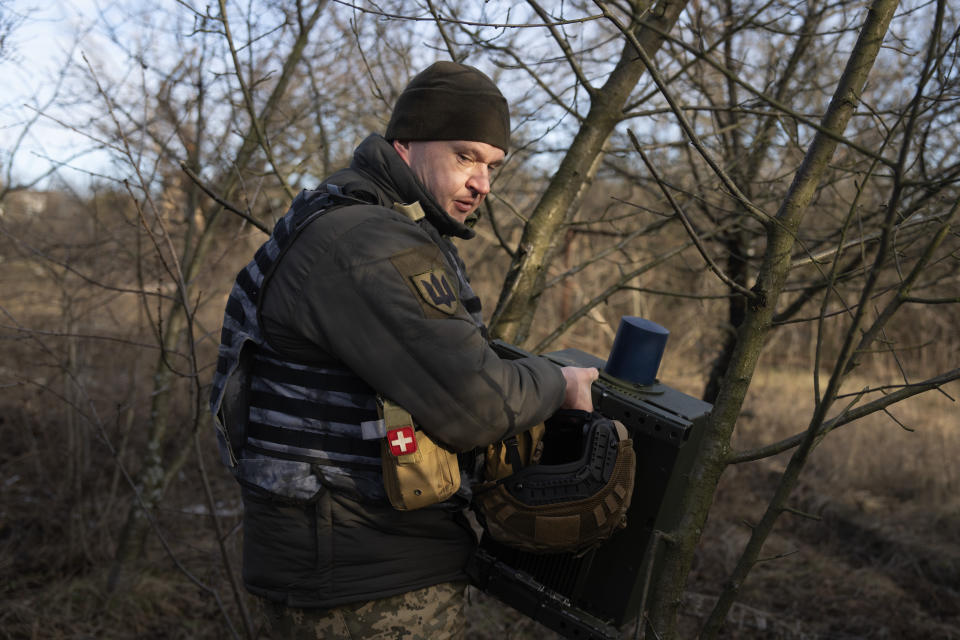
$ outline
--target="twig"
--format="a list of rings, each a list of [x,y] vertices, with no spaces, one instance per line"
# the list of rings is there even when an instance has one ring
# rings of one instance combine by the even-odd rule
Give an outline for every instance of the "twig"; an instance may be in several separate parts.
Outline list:
[[[288,197],[292,200],[296,194],[281,172],[274,156],[267,137],[263,129],[254,104],[252,96],[243,78],[240,61],[236,50],[230,28],[225,0],[219,0],[220,20],[224,29],[224,34],[234,65],[235,75],[239,84],[250,119],[257,138],[275,174]]]
[[[731,293],[721,294],[700,294],[686,293],[646,287],[626,286],[622,290],[632,291],[640,293],[647,293],[655,296],[703,301],[706,300],[721,300],[728,299],[736,295]]]
[[[786,104],[770,96],[751,85],[732,71],[709,56],[709,51],[700,51],[694,48],[689,44],[654,26],[650,26],[654,31],[672,43],[686,50],[756,97],[778,111],[847,147],[853,149],[865,157],[873,159],[888,167],[893,165],[894,161],[877,154],[876,151],[844,137],[841,133],[831,131],[819,122],[796,111]]]
[[[595,307],[604,302],[617,292],[623,289],[626,283],[644,273],[653,269],[672,257],[681,253],[692,246],[691,242],[661,254],[649,262],[621,276],[618,281],[609,286],[592,299],[582,306],[547,336],[542,339],[531,351],[536,354],[544,350],[553,342],[567,331],[577,322],[584,317]]]
[[[893,415],[888,409],[884,409],[883,411],[885,415],[886,415],[905,431],[912,433],[916,431],[914,428],[909,427]]]
[[[804,518],[816,521],[821,521],[822,517],[818,515],[808,513],[789,506],[785,506],[781,509],[785,512],[793,514],[798,516]]]
[[[628,129],[628,135],[638,153],[650,172],[655,182],[670,204],[693,243],[711,271],[730,288],[749,299],[756,299],[756,294],[730,278],[714,262],[707,252],[701,241],[697,232],[679,204],[661,179],[659,173],[644,152],[633,131]]]
[[[765,226],[770,223],[771,216],[755,205],[750,200],[719,165],[713,155],[703,144],[684,114],[682,109],[666,86],[665,82],[634,33],[629,30],[608,8],[603,0],[594,0],[595,3],[631,44],[661,93],[670,106],[680,126],[690,141],[721,181],[730,194],[744,207],[745,212]]]
[[[535,28],[581,24],[602,19],[604,15],[591,15],[580,18],[554,21],[543,23],[496,23],[464,20],[451,18],[440,18],[445,22],[460,25],[503,29],[526,28]],[[333,0],[338,4],[360,12],[387,18],[415,22],[434,21],[434,17],[411,16],[367,8],[344,0]]]
[[[267,226],[251,216],[249,213],[242,210],[219,196],[214,192],[187,166],[185,162],[181,161],[179,165],[184,172],[200,189],[225,209],[239,216],[264,233],[270,235],[270,230]]]
[[[823,424],[817,431],[817,436],[822,436],[839,427],[855,421],[867,415],[883,410],[887,407],[913,396],[936,389],[945,384],[954,380],[960,379],[960,367],[924,381],[901,387],[898,391],[873,401],[856,409],[844,412]],[[795,447],[801,443],[807,432],[803,432],[764,447],[732,453],[727,459],[727,464],[738,464],[773,456]]]
[[[250,619],[249,613],[244,601],[243,591],[238,584],[228,550],[225,545],[225,540],[217,513],[215,501],[203,459],[203,454],[199,438],[199,432],[194,432],[194,439],[198,468],[202,483],[218,545],[220,550],[222,563],[236,601],[240,610],[242,619],[247,636],[250,640],[254,638],[254,629]]]
[[[668,545],[674,545],[676,542],[674,538],[663,532],[658,529],[654,529],[644,555],[646,559],[646,569],[638,607],[643,615],[641,616],[656,637],[660,638],[647,616],[646,605],[653,573],[654,565],[658,557],[659,543],[661,540]],[[638,619],[634,635],[634,640],[639,640],[643,625],[640,619]]]
[[[570,67],[579,82],[585,89],[589,95],[594,96],[597,90],[590,82],[583,70],[577,61],[568,41],[556,28],[558,25],[551,23],[551,16],[534,0],[527,0],[527,2],[540,17],[549,30],[552,36],[560,48]]]
[[[506,238],[502,234],[499,223],[497,224],[492,205],[491,200],[488,198],[484,200],[484,206],[490,225],[499,244],[506,254],[512,259],[513,259],[516,253],[515,249],[511,248]]]
[[[774,561],[788,557],[796,554],[799,551],[795,549],[795,550],[770,556],[762,557],[757,559],[757,563]]]
[[[614,244],[601,251],[587,260],[578,264],[553,278],[544,285],[544,290],[551,288],[566,279],[578,273],[593,264],[612,254],[621,250],[636,238],[658,231],[667,224],[672,221],[672,217],[668,217],[636,230],[624,236],[619,234],[618,241]]]
[[[454,43],[453,43],[444,29],[442,17],[435,8],[432,0],[426,0],[427,6],[434,19],[437,28],[452,60],[456,62],[460,62],[463,60],[458,55],[455,49]]]
[[[791,262],[791,269],[795,269],[810,263],[818,262],[826,258],[839,252],[843,252],[848,249],[865,245],[880,239],[881,231],[875,231],[848,241],[843,241],[837,245],[814,253],[809,253],[802,257],[794,258]],[[911,219],[897,224],[897,229],[900,230],[908,229],[918,225],[929,223],[934,221],[929,217],[921,215]]]
[[[531,68],[531,66],[521,59],[520,55],[516,48],[511,46],[497,46],[485,43],[484,46],[492,50],[497,51],[511,58],[515,67],[521,69],[527,73],[533,82],[537,84],[541,90],[549,96],[555,105],[564,110],[567,114],[576,119],[578,123],[583,124],[584,117],[571,106],[565,103],[561,97],[548,82],[544,80],[542,74],[538,73]],[[473,41],[476,43],[481,40],[473,34]]]

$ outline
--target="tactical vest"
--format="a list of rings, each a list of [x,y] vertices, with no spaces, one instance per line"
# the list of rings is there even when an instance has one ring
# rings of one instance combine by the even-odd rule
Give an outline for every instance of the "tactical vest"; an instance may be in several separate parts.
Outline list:
[[[364,500],[386,501],[381,468],[379,433],[368,427],[379,418],[376,392],[346,367],[305,365],[288,361],[269,346],[259,325],[258,310],[262,287],[286,250],[309,223],[336,207],[352,204],[369,204],[344,195],[337,186],[327,184],[319,191],[302,191],[249,264],[238,275],[227,302],[210,401],[221,457],[239,482],[285,499],[311,500],[324,484]],[[479,299],[473,294],[454,246],[423,219],[422,209],[416,205],[395,207],[419,223],[439,247],[459,280],[462,303],[483,331]]]

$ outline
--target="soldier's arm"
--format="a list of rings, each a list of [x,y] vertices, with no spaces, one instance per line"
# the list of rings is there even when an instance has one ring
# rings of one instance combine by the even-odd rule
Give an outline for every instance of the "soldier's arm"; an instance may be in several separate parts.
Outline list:
[[[316,289],[304,298],[304,321],[317,323],[317,339],[379,392],[406,408],[428,433],[456,449],[465,450],[488,443],[538,424],[556,411],[567,398],[567,381],[559,367],[541,358],[502,360],[494,353],[457,297],[459,288],[456,277],[440,251],[419,228],[405,220],[389,217],[371,218],[338,235],[326,264],[317,264],[309,280]]]

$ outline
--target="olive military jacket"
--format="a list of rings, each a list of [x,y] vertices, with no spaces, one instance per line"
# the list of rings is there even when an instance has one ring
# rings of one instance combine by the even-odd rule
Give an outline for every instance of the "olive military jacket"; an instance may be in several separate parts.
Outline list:
[[[259,312],[260,325],[271,348],[294,363],[345,366],[377,392],[408,409],[421,429],[457,452],[465,452],[531,427],[553,414],[563,401],[565,384],[559,368],[541,358],[502,361],[488,345],[477,302],[450,236],[469,238],[473,232],[443,212],[386,140],[373,134],[357,148],[351,167],[330,177],[323,188],[341,195],[341,205],[310,222],[287,251],[264,286]],[[446,581],[465,579],[464,567],[477,539],[458,510],[449,504],[410,512],[393,510],[387,502],[338,490],[335,480],[321,478],[326,488],[308,503],[285,502],[247,488],[244,493],[244,581],[251,592],[298,607],[325,607],[392,595]]]

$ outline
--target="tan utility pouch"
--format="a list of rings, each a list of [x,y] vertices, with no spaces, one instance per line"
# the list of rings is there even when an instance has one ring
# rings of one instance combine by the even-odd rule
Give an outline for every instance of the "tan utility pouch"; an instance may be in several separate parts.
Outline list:
[[[543,440],[546,430],[545,424],[541,423],[506,440],[499,441],[489,445],[486,450],[484,480],[496,482],[517,472],[522,468],[539,462],[543,449]]]
[[[383,480],[386,493],[393,507],[398,510],[414,510],[444,501],[454,495],[460,488],[460,472],[456,454],[434,441],[423,431],[416,428],[410,414],[400,406],[384,398],[382,404],[382,412],[387,436],[381,440],[381,453]]]

